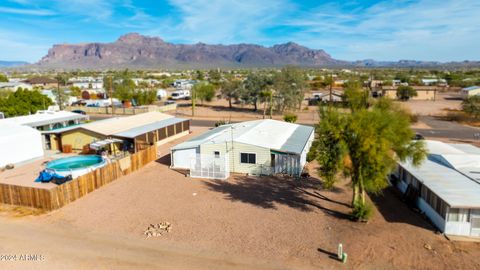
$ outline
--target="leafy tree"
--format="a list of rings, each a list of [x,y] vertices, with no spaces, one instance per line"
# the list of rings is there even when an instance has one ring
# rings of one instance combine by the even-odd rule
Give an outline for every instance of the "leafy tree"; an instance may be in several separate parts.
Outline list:
[[[322,108],[321,119],[317,130],[319,139],[317,159],[321,165],[320,174],[326,178],[326,186],[331,187],[339,170],[343,168],[345,175],[349,176],[352,182],[353,193],[352,200],[352,207],[365,206],[365,192],[377,193],[387,186],[386,175],[394,169],[396,161],[411,158],[414,165],[419,165],[427,154],[422,141],[410,141],[414,134],[410,127],[410,122],[408,114],[390,100],[382,98],[370,108],[366,106],[360,107],[350,106],[356,108],[349,113],[343,113],[332,107]],[[362,102],[355,101],[354,104],[362,104]]]
[[[56,102],[61,110],[62,108],[63,110],[64,102],[65,104],[68,100],[68,96],[65,91],[69,78],[69,74],[67,73],[60,73],[55,77],[57,81],[57,88],[52,91],[56,98]]]
[[[118,99],[122,101],[126,101],[132,99],[136,88],[134,81],[128,78],[124,78],[121,82],[122,83],[115,83],[114,85],[114,89],[113,96]]]
[[[229,80],[224,82],[223,82],[221,86],[221,90],[222,96],[228,100],[229,104],[229,108],[232,108],[232,99],[237,101],[240,97],[241,93],[243,90],[243,85],[241,81],[237,80]]]
[[[69,89],[70,91],[70,95],[76,97],[82,96],[81,95],[81,89],[79,87],[75,86],[71,86]]]
[[[219,71],[215,69],[216,70],[210,70],[208,74],[209,78],[209,82],[214,85],[219,85],[222,78],[221,73]]]
[[[269,104],[270,112],[270,119],[272,119],[272,109],[273,103],[272,105],[273,91],[271,90],[265,90],[261,92],[260,93],[259,97],[261,102],[264,104],[263,113],[263,119],[265,119],[267,107],[267,103]]]
[[[271,78],[261,73],[255,73],[251,72],[253,73],[249,73],[244,83],[244,90],[241,94],[241,99],[248,104],[254,104],[254,111],[257,111],[258,107],[257,107],[261,92],[266,90],[272,83]]]
[[[396,93],[397,98],[398,98],[403,101],[409,100],[412,97],[417,96],[417,92],[416,91],[413,87],[409,86],[404,86],[402,85],[397,88]]]
[[[196,98],[200,100],[202,104],[206,101],[208,102],[212,101],[215,96],[215,88],[212,84],[206,83],[199,83],[194,86],[194,90]]]
[[[35,90],[31,91],[26,89],[19,88],[16,92],[11,92],[6,96],[0,97],[0,111],[4,112],[6,116],[10,117],[22,115],[34,114],[39,110],[46,109],[53,104],[52,100],[46,96]]]
[[[205,80],[204,79],[204,75],[202,71],[201,70],[197,70],[196,73],[196,77],[195,75],[196,80],[201,81]]]
[[[344,86],[345,89],[343,98],[346,103],[352,112],[364,108],[368,108],[370,104],[369,93],[367,89],[363,89],[361,83],[358,81],[352,81],[347,82]]]
[[[469,115],[476,119],[479,119],[480,117],[480,96],[472,96],[462,102],[462,110]]]
[[[139,105],[148,105],[153,104],[156,100],[156,92],[155,90],[141,89],[143,90],[139,90],[135,91],[132,97],[137,103]]]
[[[1,73],[0,74],[0,82],[8,82],[9,81],[7,76]]]
[[[306,82],[304,74],[299,68],[288,66],[283,68],[280,72],[275,75],[274,81],[274,85],[276,97],[277,104],[276,105],[278,111],[282,112],[286,109],[292,110],[296,109],[300,107],[303,100],[306,89]]]

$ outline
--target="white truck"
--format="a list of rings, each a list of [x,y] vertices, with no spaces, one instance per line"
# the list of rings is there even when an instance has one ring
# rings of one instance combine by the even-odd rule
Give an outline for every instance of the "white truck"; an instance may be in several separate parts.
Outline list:
[[[188,90],[177,90],[173,92],[172,91],[171,98],[173,100],[178,100],[183,99],[187,100],[190,99],[190,91]]]

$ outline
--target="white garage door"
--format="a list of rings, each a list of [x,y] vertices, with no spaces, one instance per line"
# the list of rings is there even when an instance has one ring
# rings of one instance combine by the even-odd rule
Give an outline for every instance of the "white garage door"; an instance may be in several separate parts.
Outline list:
[[[173,154],[173,162],[172,167],[175,168],[186,169],[190,169],[191,163],[192,161],[195,157],[197,152],[197,148],[193,148],[189,149],[173,150],[172,156]]]

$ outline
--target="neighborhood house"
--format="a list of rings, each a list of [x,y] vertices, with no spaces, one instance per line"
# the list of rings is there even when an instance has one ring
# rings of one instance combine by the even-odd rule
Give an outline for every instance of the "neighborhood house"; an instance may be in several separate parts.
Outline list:
[[[0,124],[20,125],[27,126],[36,130],[40,131],[44,146],[44,149],[49,150],[51,149],[49,131],[67,127],[79,125],[89,119],[88,116],[80,114],[64,111],[55,111],[46,110],[42,111],[37,111],[35,114],[15,117],[0,119]]]
[[[426,140],[426,144],[429,154],[427,159],[418,167],[413,166],[409,161],[399,163],[397,169],[394,173],[393,182],[405,196],[407,201],[417,206],[435,225],[441,231],[448,235],[480,237],[480,148],[467,144],[449,144],[441,142]]]
[[[230,172],[257,175],[283,174],[296,176],[300,175],[306,163],[306,157],[314,137],[314,127],[306,126],[274,120],[256,120],[220,126],[190,140],[177,145],[171,149],[171,167],[177,169],[188,169],[192,177],[213,178],[227,179]]]
[[[112,155],[122,151],[136,152],[155,144],[159,145],[182,136],[188,134],[190,129],[190,120],[176,117],[158,112],[150,112],[141,114],[125,117],[116,117],[76,126],[69,127],[50,131],[51,145],[53,150],[59,150],[65,152],[70,151],[88,153],[94,150],[98,150],[103,149],[108,150]]]

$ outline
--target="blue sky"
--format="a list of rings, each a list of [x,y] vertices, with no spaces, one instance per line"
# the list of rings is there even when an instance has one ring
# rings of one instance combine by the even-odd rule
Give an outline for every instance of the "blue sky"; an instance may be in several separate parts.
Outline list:
[[[199,42],[220,44],[245,43],[255,43],[267,46],[292,41],[311,48],[323,49],[337,59],[350,60],[368,59],[385,60],[395,60],[406,59],[447,61],[480,60],[480,0],[395,0],[391,1],[355,0],[351,1],[275,0],[117,0],[0,0],[0,60],[23,60],[35,62],[45,55],[52,44],[88,42],[110,42],[116,40],[120,35],[131,32],[160,37],[166,41],[177,43],[194,43]]]

